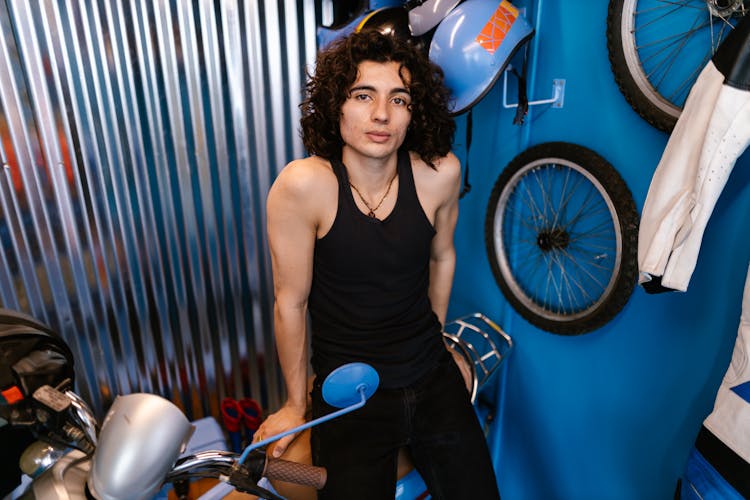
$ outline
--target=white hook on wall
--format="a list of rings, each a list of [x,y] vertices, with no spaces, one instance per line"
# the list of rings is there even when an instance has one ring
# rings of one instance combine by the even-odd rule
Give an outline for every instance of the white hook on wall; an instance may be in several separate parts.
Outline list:
[[[553,94],[551,98],[541,100],[531,101],[528,102],[528,106],[550,104],[552,108],[562,108],[564,103],[565,79],[553,79],[553,85],[552,90]],[[508,73],[513,67],[509,65],[505,70],[503,74],[503,107],[508,108],[513,108],[518,107],[519,103],[513,103],[509,104],[507,101]]]

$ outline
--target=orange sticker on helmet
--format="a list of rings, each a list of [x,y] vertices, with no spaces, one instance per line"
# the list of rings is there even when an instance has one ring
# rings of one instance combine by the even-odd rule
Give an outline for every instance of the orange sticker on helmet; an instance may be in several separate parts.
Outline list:
[[[20,389],[16,386],[13,386],[5,390],[1,391],[0,390],[0,394],[7,404],[11,405],[16,403],[24,399],[24,397]]]
[[[476,38],[476,41],[492,55],[499,47],[518,15],[518,9],[511,4],[508,0],[503,0]]]

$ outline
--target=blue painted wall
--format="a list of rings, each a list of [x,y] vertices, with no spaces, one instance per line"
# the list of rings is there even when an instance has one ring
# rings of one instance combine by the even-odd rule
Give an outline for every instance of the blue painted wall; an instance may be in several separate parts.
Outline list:
[[[573,337],[558,336],[532,327],[508,305],[494,281],[484,248],[483,232],[486,206],[494,182],[506,163],[528,146],[549,141],[572,141],[599,152],[623,175],[640,212],[653,174],[669,136],[651,127],[628,106],[614,82],[606,55],[606,1],[516,1],[539,26],[532,48],[530,72],[536,74],[529,91],[531,100],[551,97],[553,78],[566,79],[564,108],[532,107],[525,126],[512,126],[513,110],[502,108],[502,80],[473,110],[473,137],[469,154],[472,190],[462,201],[456,239],[458,262],[449,318],[479,311],[498,321],[515,340],[516,349],[508,361],[501,445],[493,451],[500,467],[501,492],[506,499],[670,499],[700,424],[712,408],[713,399],[731,355],[740,314],[741,296],[750,250],[747,234],[750,194],[747,154],[740,158],[706,230],[698,263],[687,293],[649,295],[638,287],[622,312],[610,323],[590,334]],[[465,117],[460,117],[455,152],[466,160]]]

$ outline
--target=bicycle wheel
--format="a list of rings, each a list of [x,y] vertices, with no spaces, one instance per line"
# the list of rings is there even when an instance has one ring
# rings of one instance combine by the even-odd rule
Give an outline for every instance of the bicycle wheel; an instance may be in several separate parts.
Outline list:
[[[607,21],[607,40],[610,63],[617,84],[625,98],[637,113],[658,129],[671,132],[692,86],[700,72],[708,62],[721,42],[733,27],[740,16],[744,15],[750,2],[739,0],[610,0]]]
[[[617,171],[603,158],[587,148],[571,143],[553,142],[535,146],[523,152],[511,161],[496,181],[487,209],[485,223],[485,243],[494,277],[507,300],[530,323],[550,332],[569,335],[585,333],[600,327],[614,317],[629,299],[637,280],[637,237],[638,215],[631,193]]]

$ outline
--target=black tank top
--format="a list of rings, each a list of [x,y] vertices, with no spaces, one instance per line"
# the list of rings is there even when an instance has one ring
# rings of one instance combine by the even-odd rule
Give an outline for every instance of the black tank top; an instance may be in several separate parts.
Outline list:
[[[433,367],[444,352],[440,323],[433,311],[428,296],[430,247],[435,231],[418,200],[408,151],[399,151],[397,169],[399,179],[397,201],[391,213],[383,221],[366,216],[356,205],[351,192],[345,167],[339,159],[331,162],[339,184],[337,215],[329,232],[315,243],[313,277],[308,303],[311,318],[312,340],[312,366],[317,376],[323,377],[342,364],[357,361],[369,363],[379,372],[381,388],[404,387],[416,381]]]

